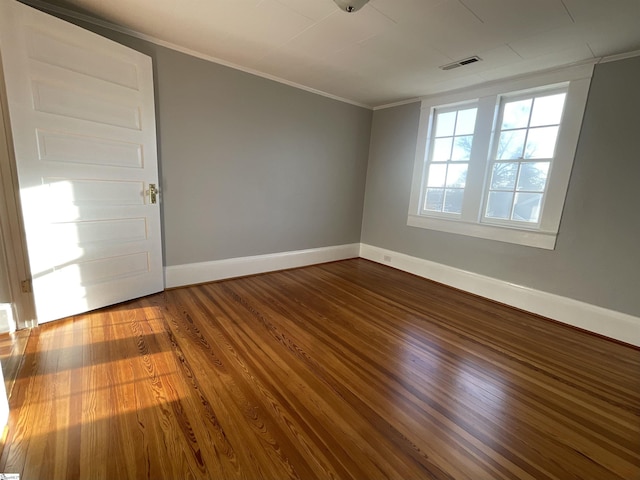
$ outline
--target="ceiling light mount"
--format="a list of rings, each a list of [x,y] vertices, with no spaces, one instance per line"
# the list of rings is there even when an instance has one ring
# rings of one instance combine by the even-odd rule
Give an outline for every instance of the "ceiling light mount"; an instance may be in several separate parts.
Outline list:
[[[365,5],[370,0],[333,0],[339,7],[343,11],[348,13],[352,13],[357,11]]]

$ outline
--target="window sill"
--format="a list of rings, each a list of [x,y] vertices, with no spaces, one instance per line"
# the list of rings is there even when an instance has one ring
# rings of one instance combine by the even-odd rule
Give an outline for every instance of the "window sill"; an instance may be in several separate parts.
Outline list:
[[[410,214],[407,221],[408,226],[416,227],[493,240],[551,250],[555,248],[557,234],[554,232],[548,232],[537,230],[525,230],[485,224],[464,222],[459,220],[455,220],[414,215]]]

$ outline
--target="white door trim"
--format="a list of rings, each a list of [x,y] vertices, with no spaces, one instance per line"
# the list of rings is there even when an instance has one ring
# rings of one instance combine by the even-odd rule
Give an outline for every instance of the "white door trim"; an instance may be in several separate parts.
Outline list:
[[[9,121],[2,63],[0,61],[0,171],[2,195],[0,195],[0,228],[4,245],[13,307],[13,314],[17,329],[33,327],[37,325],[33,297],[31,293],[22,291],[21,282],[30,278],[24,233],[21,220],[15,163]]]

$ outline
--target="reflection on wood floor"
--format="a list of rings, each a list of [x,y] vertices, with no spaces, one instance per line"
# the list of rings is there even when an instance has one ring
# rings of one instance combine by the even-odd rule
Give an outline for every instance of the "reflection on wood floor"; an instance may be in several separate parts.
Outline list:
[[[22,473],[22,479],[190,479],[325,479],[640,479],[640,351],[530,315],[361,259],[345,261],[173,290],[39,327],[31,332],[16,372],[8,431],[0,459],[0,472]]]

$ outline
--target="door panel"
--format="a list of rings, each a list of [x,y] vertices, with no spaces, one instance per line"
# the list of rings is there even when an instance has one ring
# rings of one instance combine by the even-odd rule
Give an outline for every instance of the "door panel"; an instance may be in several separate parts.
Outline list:
[[[71,81],[65,81],[65,85],[41,80],[32,80],[32,100],[35,111],[96,122],[102,124],[139,130],[141,126],[140,113],[137,105],[129,103],[114,104],[107,95],[98,94],[99,85],[92,86],[92,91],[82,91],[83,84],[74,85]]]
[[[57,66],[105,81],[138,90],[138,77],[135,62],[129,62],[125,59],[116,59],[110,54],[105,54],[99,51],[86,49],[65,41],[50,34],[43,34],[37,30],[27,27],[27,47],[29,51],[29,58],[39,61],[44,64]]]
[[[150,184],[158,184],[155,120],[151,60],[147,56],[12,0],[0,0],[0,45],[25,229],[38,321],[42,323],[159,291],[164,288],[162,267],[159,205],[150,203],[147,193]]]
[[[109,140],[97,137],[75,135],[67,133],[38,129],[36,133],[38,145],[39,159],[43,161],[100,165],[109,165],[119,167],[142,168],[142,145],[116,140]]]

